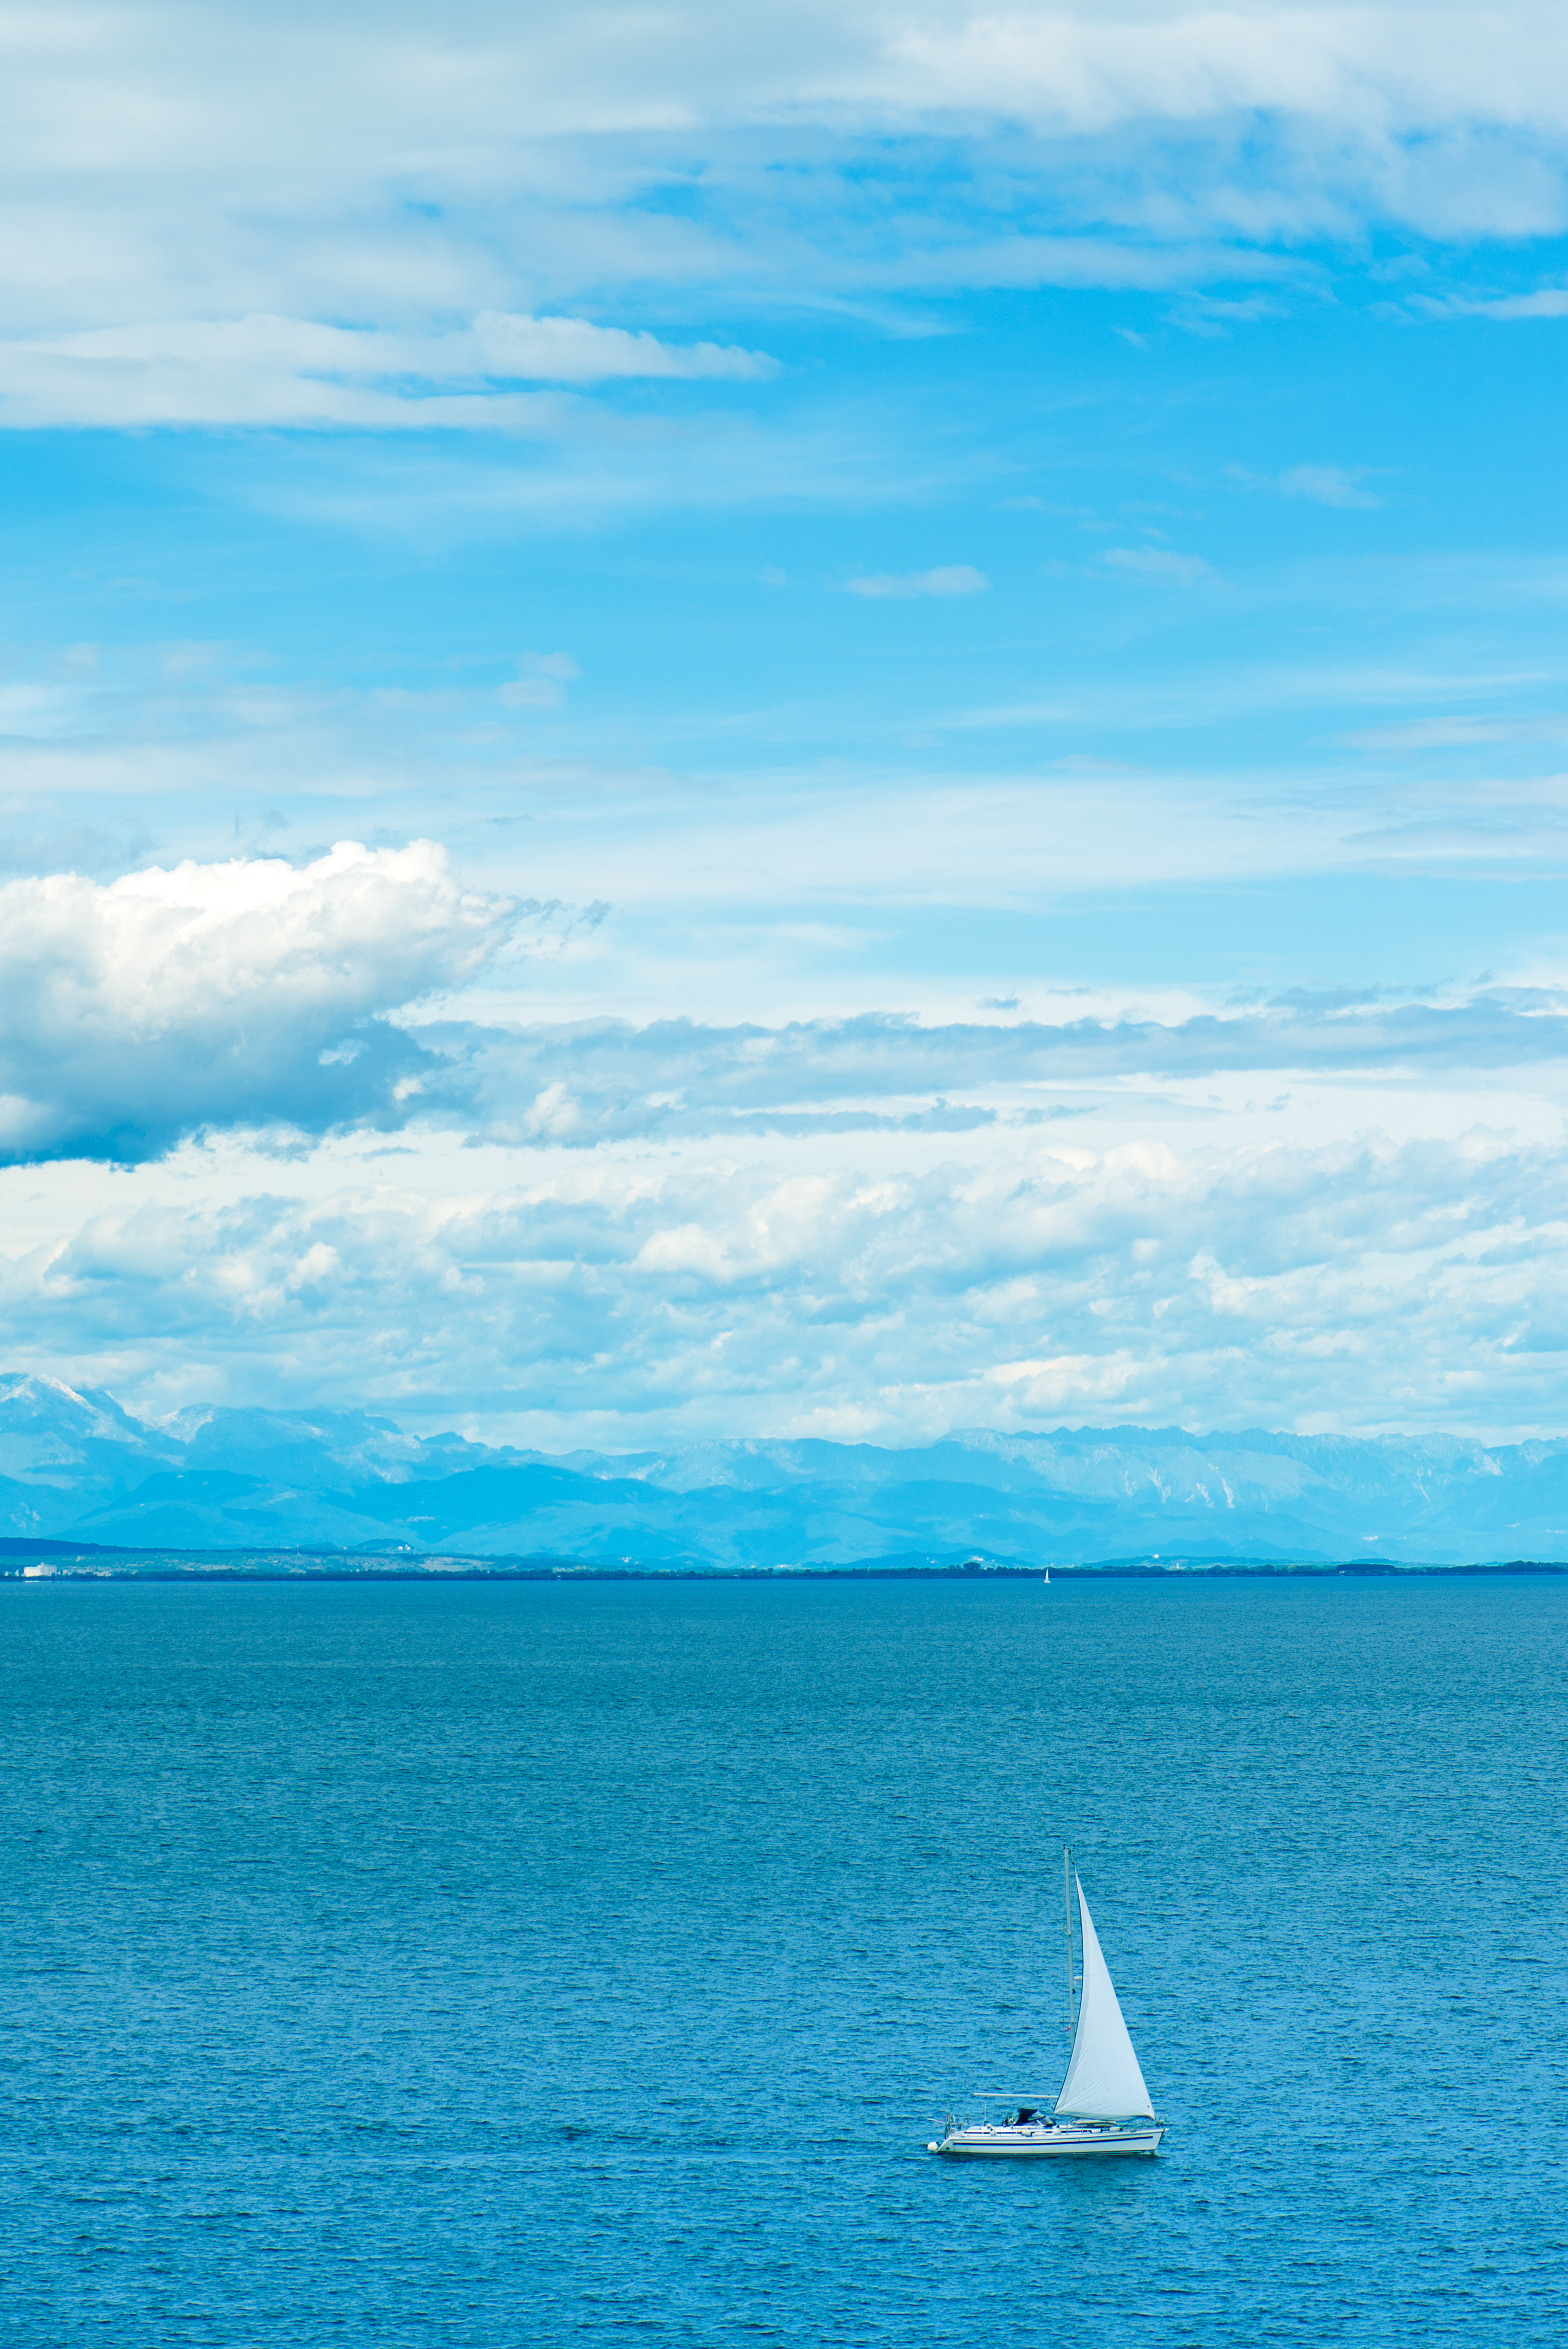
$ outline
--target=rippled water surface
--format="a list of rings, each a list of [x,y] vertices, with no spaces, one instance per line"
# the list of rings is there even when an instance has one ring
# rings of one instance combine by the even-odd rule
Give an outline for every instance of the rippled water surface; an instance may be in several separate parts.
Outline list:
[[[1166,1584],[0,1586],[5,1862],[0,1885],[0,2337],[16,2343],[152,2344],[874,2344],[1064,2337],[1188,2344],[1559,2343],[1568,2336],[1568,1953],[1563,1874],[1566,1588],[1527,1579]],[[1158,2163],[952,2167],[923,2151],[947,2106],[978,2085],[1051,2089],[1064,2065],[1060,1844],[1071,1837],[1146,2074],[1171,2131]]]

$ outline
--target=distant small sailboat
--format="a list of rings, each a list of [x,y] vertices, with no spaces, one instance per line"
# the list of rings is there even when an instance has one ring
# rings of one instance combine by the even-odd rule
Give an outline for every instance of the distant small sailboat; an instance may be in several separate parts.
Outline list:
[[[928,2151],[951,2158],[1030,2158],[1072,2155],[1154,2155],[1165,2133],[1165,2124],[1156,2117],[1081,1886],[1068,1853],[1064,1861],[1064,1926],[1067,1938],[1068,2023],[1075,2034],[1066,2075],[1049,2118],[1041,2118],[1050,2095],[1022,2096],[999,2091],[973,2091],[982,2115],[979,2124],[949,2117],[944,2137],[929,2144]],[[1075,2024],[1073,2011],[1074,1977],[1070,1889],[1076,1890],[1082,1952]],[[1004,2117],[993,2123],[990,2113],[1000,2106]]]

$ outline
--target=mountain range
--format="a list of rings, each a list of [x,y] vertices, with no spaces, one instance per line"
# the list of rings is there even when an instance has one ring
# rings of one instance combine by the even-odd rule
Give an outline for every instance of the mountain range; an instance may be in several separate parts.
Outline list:
[[[444,1435],[416,1437],[373,1413],[198,1408],[156,1423],[133,1417],[109,1395],[33,1373],[0,1374],[0,1537],[174,1550],[316,1549],[372,1556],[549,1557],[611,1567],[837,1567],[923,1555],[946,1564],[972,1552],[1002,1564],[1065,1565],[1137,1557],[1452,1564],[1568,1557],[1568,1439],[1497,1446],[1444,1436],[1301,1436],[1254,1430],[1210,1434],[1130,1426],[1019,1434],[971,1429],[905,1449],[823,1441],[727,1441],[622,1455],[576,1453],[559,1457]]]

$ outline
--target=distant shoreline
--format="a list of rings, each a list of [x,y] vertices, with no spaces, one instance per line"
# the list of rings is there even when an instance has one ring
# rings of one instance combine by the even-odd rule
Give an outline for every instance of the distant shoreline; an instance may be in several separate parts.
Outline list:
[[[486,1557],[443,1550],[415,1556],[312,1548],[206,1549],[138,1548],[0,1537],[0,1580],[202,1582],[513,1581],[776,1583],[910,1580],[965,1581],[1059,1581],[1390,1578],[1568,1575],[1568,1560],[1526,1560],[1450,1562],[1131,1556],[1101,1560],[1023,1562],[971,1555],[961,1559],[903,1555],[842,1564],[812,1562],[751,1567],[711,1565],[693,1561],[585,1560],[551,1554],[522,1554]]]

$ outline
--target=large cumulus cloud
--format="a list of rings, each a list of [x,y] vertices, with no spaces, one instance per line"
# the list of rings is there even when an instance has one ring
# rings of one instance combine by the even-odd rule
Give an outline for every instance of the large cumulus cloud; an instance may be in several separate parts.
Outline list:
[[[0,1161],[87,1156],[129,1163],[159,1155],[182,1137],[211,1125],[282,1125],[316,1134],[349,1123],[402,1123],[441,1063],[383,1015],[474,971],[505,928],[509,906],[460,887],[440,846],[420,841],[396,852],[345,843],[304,868],[269,858],[136,871],[106,886],[71,873],[16,881],[0,890]]]

